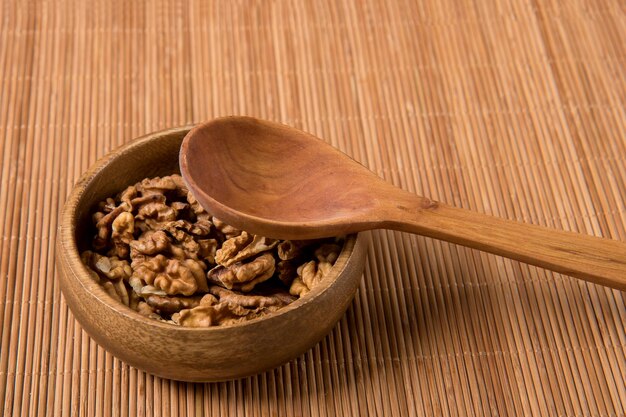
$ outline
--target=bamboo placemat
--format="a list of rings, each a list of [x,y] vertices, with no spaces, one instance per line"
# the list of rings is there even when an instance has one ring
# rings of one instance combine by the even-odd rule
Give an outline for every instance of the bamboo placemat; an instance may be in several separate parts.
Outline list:
[[[54,242],[60,208],[75,181],[98,157],[135,137],[151,131],[231,114],[245,114],[287,123],[323,137],[395,185],[448,203],[517,220],[626,241],[626,11],[621,0],[578,0],[278,1],[119,1],[9,2],[0,3],[0,229],[2,237],[0,257],[0,412],[6,416],[109,415],[365,416],[448,415],[623,416],[626,410],[626,295],[516,262],[439,241],[388,231],[372,232],[363,282],[346,316],[324,340],[297,360],[258,376],[220,384],[190,384],[158,379],[129,367],[99,348],[78,326],[60,294],[54,266]]]

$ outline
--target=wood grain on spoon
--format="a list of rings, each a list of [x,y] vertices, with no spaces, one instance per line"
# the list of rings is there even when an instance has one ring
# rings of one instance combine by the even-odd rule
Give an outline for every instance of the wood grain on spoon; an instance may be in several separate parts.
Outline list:
[[[625,291],[626,287],[626,243],[526,224],[452,207],[402,190],[384,181],[352,159],[314,136],[287,126],[247,117],[225,117],[196,127],[184,139],[180,153],[180,166],[183,177],[198,200],[207,210],[230,224],[258,234],[285,239],[301,239],[325,237],[366,230],[384,228],[415,233],[475,248]]]

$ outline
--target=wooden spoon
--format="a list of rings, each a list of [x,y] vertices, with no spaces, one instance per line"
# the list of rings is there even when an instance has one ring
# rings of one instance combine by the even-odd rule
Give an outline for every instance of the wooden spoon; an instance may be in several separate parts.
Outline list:
[[[282,125],[247,117],[225,117],[195,127],[184,139],[180,153],[180,168],[185,181],[202,206],[225,222],[257,234],[284,239],[307,239],[333,236],[372,229],[384,228],[419,234],[456,243],[514,259],[592,282],[626,291],[626,243],[526,224],[452,207],[402,190],[386,182],[346,155],[310,134]]]

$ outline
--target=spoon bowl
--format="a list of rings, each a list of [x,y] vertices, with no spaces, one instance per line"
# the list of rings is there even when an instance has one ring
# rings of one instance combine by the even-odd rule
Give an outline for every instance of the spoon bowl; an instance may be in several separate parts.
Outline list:
[[[333,236],[372,229],[385,228],[420,234],[494,253],[603,285],[626,291],[626,243],[520,223],[453,207],[402,190],[384,181],[348,156],[312,135],[284,125],[247,117],[225,117],[197,126],[183,139],[179,159],[182,176],[198,200],[207,210],[231,224],[258,234],[285,239],[303,239]]]
[[[387,200],[383,196],[371,199],[371,186],[376,185],[378,192],[393,196],[397,189],[375,176],[367,169],[336,149],[310,134],[281,125],[244,117],[232,117],[220,119],[198,127],[189,134],[181,146],[180,163],[185,180],[194,190],[199,201],[219,217],[250,226],[252,231],[258,234],[268,233],[286,238],[317,238],[348,233],[354,230],[373,229],[384,226],[375,214]]]

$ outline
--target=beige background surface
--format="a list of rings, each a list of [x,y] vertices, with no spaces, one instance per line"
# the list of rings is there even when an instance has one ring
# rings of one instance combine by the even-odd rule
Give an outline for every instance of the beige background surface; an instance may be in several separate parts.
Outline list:
[[[288,123],[326,139],[396,185],[454,205],[509,218],[626,241],[626,72],[626,10],[620,0],[277,1],[3,1],[0,5],[0,362],[0,413],[5,415],[310,416],[500,415],[623,416],[626,410],[626,295],[463,247],[385,230],[373,233],[362,284],[347,315],[325,340],[297,360],[261,375],[222,384],[187,384],[158,379],[125,365],[102,350],[79,328],[60,295],[54,267],[54,243],[59,211],[73,183],[97,158],[134,137],[155,130],[231,114],[245,114]]]

